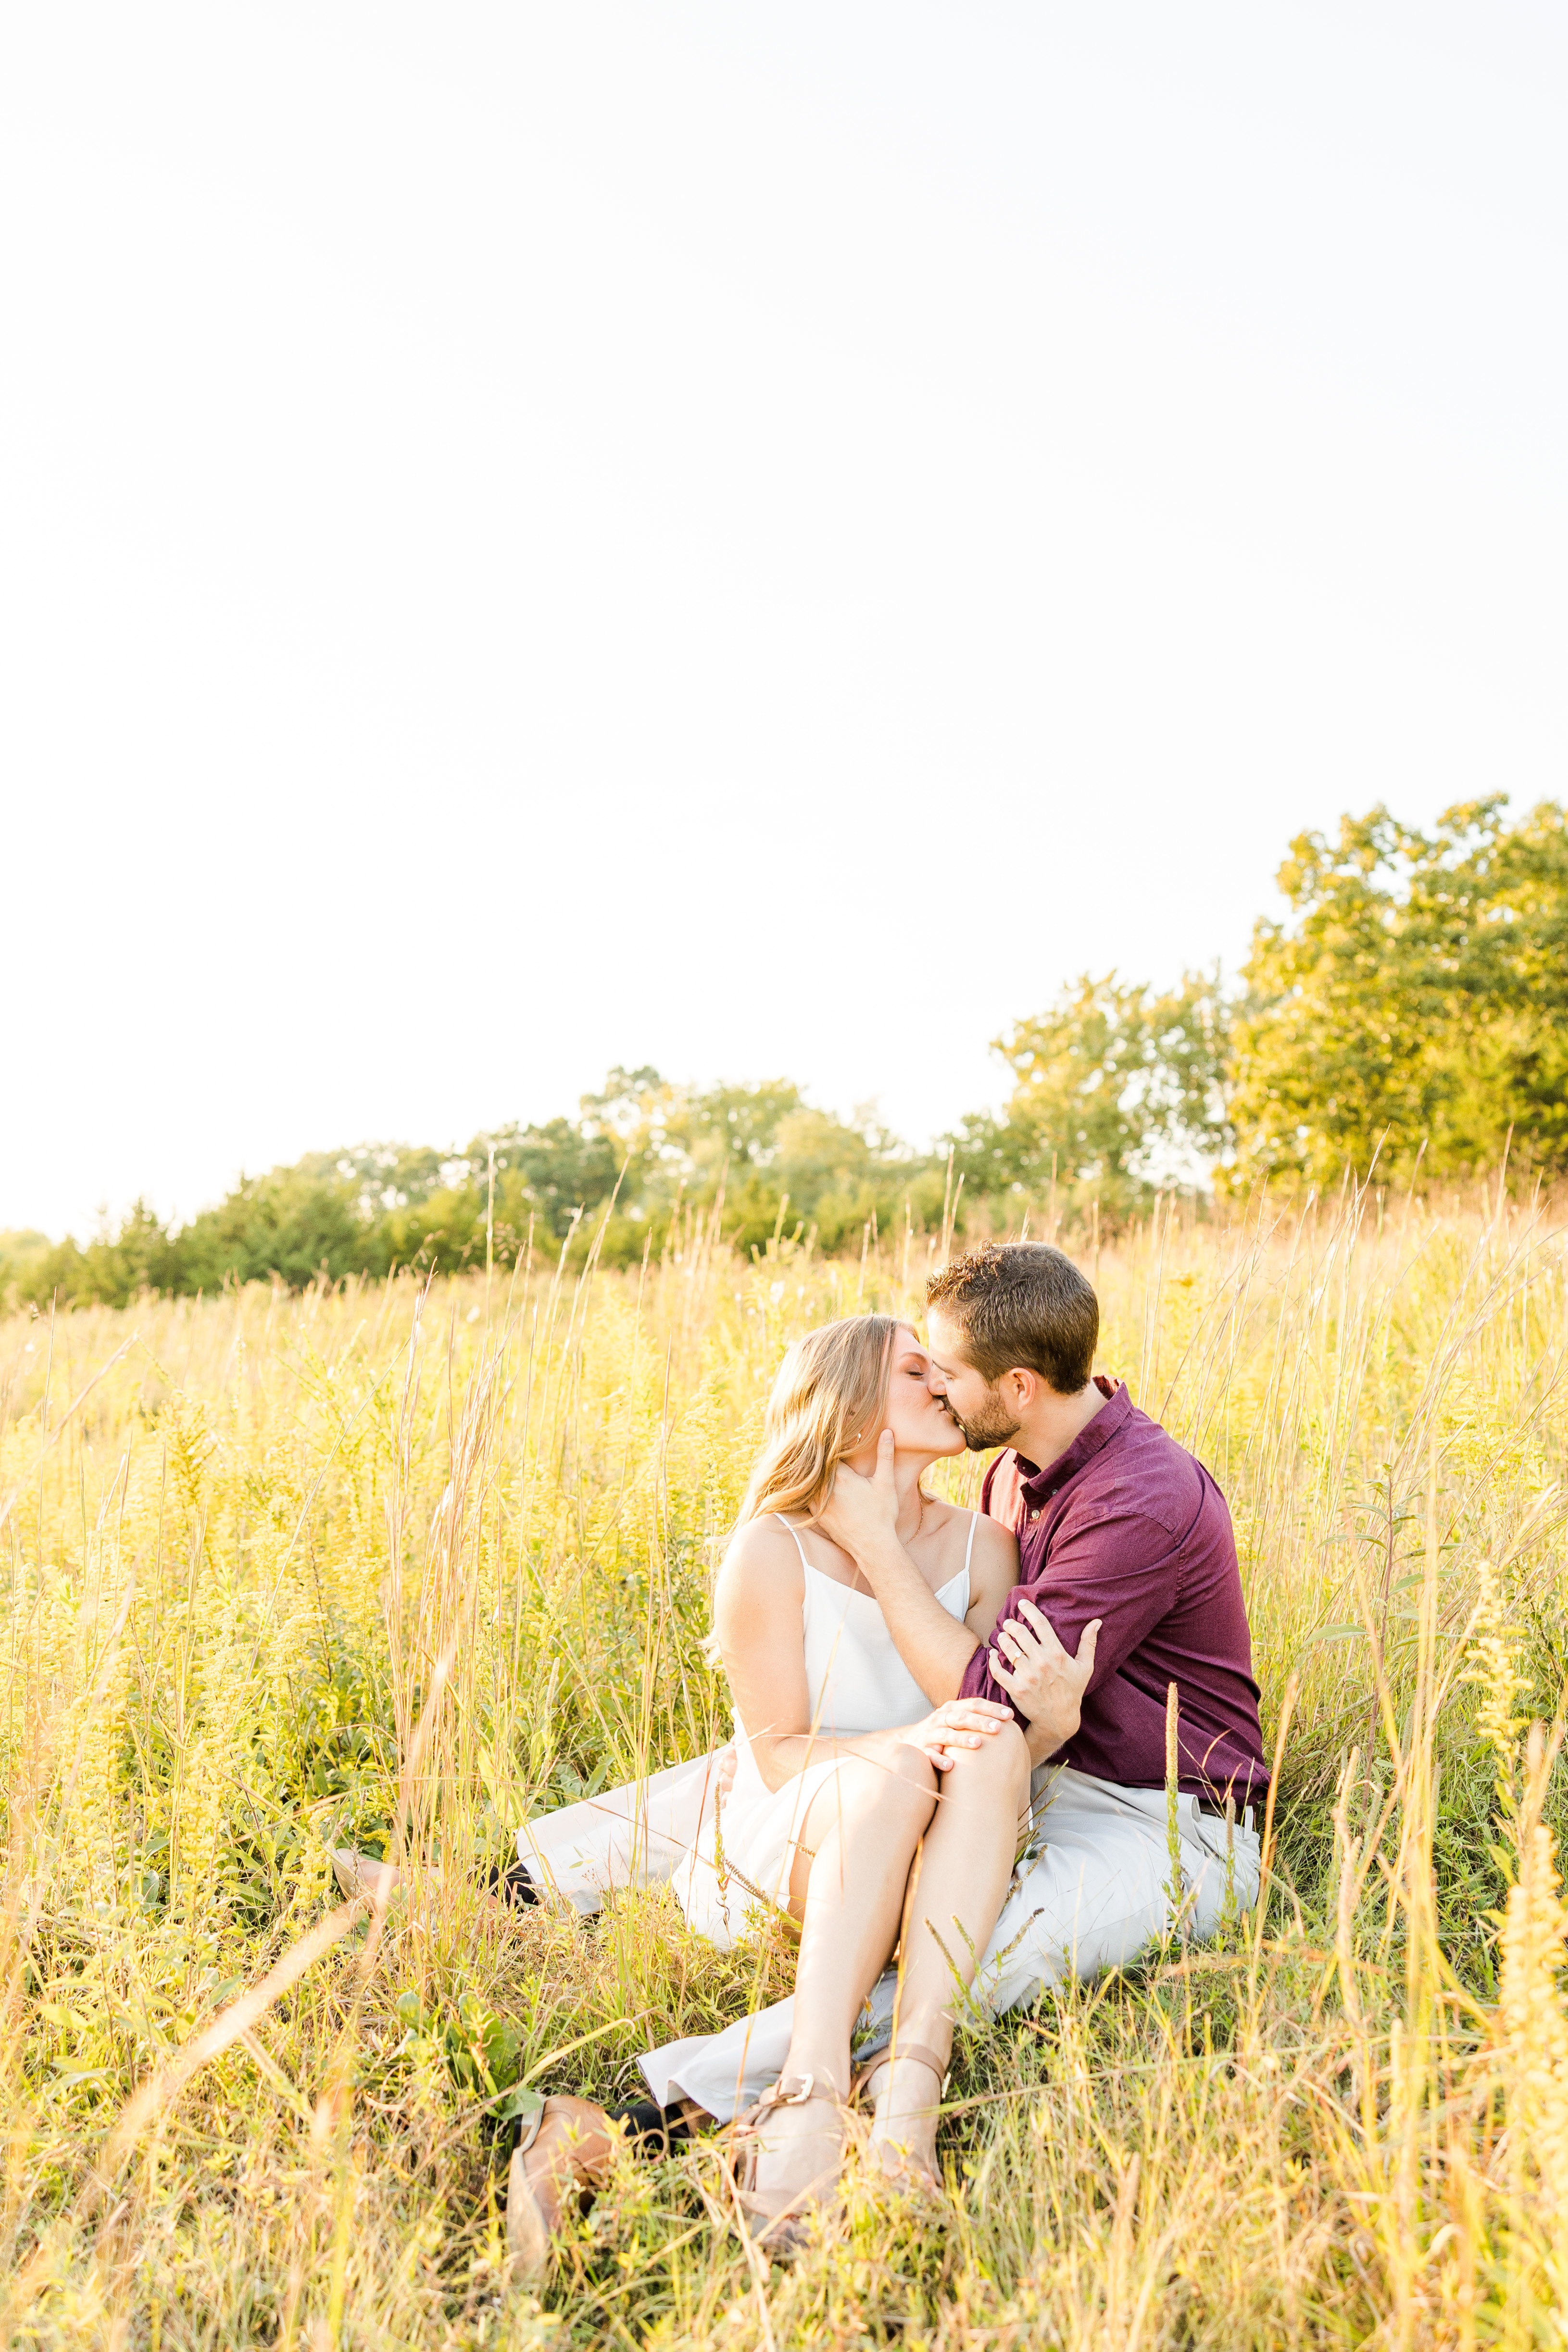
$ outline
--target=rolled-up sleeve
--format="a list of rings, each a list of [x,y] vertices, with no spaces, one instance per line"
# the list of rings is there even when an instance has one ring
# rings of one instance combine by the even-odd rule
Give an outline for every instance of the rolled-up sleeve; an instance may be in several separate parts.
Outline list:
[[[1113,1511],[1063,1533],[1038,1580],[1014,1587],[999,1613],[991,1638],[1002,1624],[1019,1616],[1020,1601],[1028,1599],[1045,1615],[1066,1651],[1075,1656],[1085,1627],[1096,1618],[1102,1622],[1089,1695],[1108,1682],[1172,1606],[1176,1594],[1182,1545],[1166,1526],[1145,1513],[1133,1509],[1121,1516]],[[1009,1704],[1019,1723],[1027,1719],[990,1673],[990,1640],[973,1654],[964,1677],[961,1695]]]

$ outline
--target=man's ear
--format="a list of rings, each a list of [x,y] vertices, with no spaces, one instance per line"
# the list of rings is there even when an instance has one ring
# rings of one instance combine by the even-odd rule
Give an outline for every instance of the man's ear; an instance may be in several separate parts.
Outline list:
[[[1011,1383],[1015,1407],[1027,1412],[1038,1398],[1042,1386],[1040,1376],[1028,1368],[1014,1367],[1004,1376],[1006,1381]]]

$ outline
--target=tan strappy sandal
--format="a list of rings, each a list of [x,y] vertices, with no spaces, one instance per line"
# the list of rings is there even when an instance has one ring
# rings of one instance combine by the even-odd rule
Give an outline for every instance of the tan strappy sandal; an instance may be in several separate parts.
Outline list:
[[[743,2217],[756,2217],[761,2226],[747,2230],[754,2245],[768,2253],[787,2258],[800,2252],[809,2238],[809,2211],[830,2201],[819,2192],[830,2177],[825,2170],[777,2207],[764,2200],[774,2192],[758,2191],[757,2177],[767,2117],[778,2107],[821,2103],[831,2104],[847,2125],[846,2106],[830,2084],[819,2087],[814,2074],[782,2076],[752,2105],[736,2117],[730,2128],[729,2159],[737,2203]],[[842,2139],[841,2136],[841,2155],[831,2178],[835,2189],[842,2163]]]
[[[917,2065],[934,2078],[934,2094],[928,2112],[938,2114],[949,2063],[924,2045],[900,2041],[871,2059],[856,2077],[855,2095],[871,2097],[874,2109],[881,2107],[873,2086],[894,2066]],[[873,2114],[872,2148],[887,2177],[914,2190],[940,2199],[943,2186],[936,2172],[911,2157],[895,2140],[875,2137],[877,2121]]]

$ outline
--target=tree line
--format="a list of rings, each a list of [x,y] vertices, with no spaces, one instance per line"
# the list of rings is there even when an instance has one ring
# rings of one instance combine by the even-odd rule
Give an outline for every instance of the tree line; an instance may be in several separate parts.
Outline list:
[[[1145,1211],[1157,1191],[1325,1186],[1350,1173],[1402,1183],[1453,1180],[1508,1162],[1528,1181],[1568,1171],[1568,817],[1548,802],[1511,822],[1503,795],[1451,807],[1427,834],[1384,809],[1295,839],[1278,877],[1285,914],[1259,921],[1239,978],[1189,971],[1173,990],[1086,975],[995,1044],[1015,1081],[1004,1111],[975,1115],[931,1151],[915,1152],[867,1113],[844,1121],[815,1108],[788,1080],[696,1088],[672,1084],[653,1068],[615,1069],[573,1116],[479,1134],[461,1151],[375,1144],[317,1155],[239,1182],[222,1202],[173,1229],[143,1203],[87,1244],[0,1234],[0,1300],[124,1303],[146,1289],[188,1294],[257,1278],[285,1282],[513,1263],[526,1251],[581,1254],[592,1238],[609,1263],[629,1263],[662,1247],[675,1218],[700,1211],[743,1249],[789,1233],[831,1252],[903,1225],[1013,1226],[1031,1202],[1118,1222]]]

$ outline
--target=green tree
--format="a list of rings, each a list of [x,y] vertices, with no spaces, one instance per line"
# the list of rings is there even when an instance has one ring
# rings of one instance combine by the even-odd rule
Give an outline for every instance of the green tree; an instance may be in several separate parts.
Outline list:
[[[369,1225],[384,1213],[422,1202],[455,1177],[470,1173],[467,1160],[453,1160],[434,1149],[382,1143],[367,1143],[334,1151],[308,1154],[295,1164],[295,1172],[303,1177],[350,1188],[360,1217]]]
[[[599,1235],[607,1263],[626,1262],[662,1245],[679,1204],[723,1205],[723,1233],[744,1247],[762,1244],[786,1213],[789,1228],[815,1226],[824,1247],[836,1247],[873,1216],[886,1228],[910,1202],[924,1219],[940,1208],[941,1174],[863,1115],[847,1123],[811,1108],[787,1080],[700,1089],[676,1087],[648,1067],[612,1070],[601,1093],[582,1098],[578,1116],[480,1133],[459,1153],[374,1143],[315,1155],[242,1181],[220,1202],[172,1234],[141,1204],[84,1250],[74,1240],[15,1248],[0,1259],[0,1281],[17,1297],[123,1303],[141,1290],[212,1291],[226,1283],[277,1279],[291,1286],[410,1265],[448,1272],[493,1261],[507,1267],[530,1245],[550,1253],[568,1242],[577,1256]]]
[[[243,1282],[277,1277],[292,1288],[301,1288],[321,1274],[333,1280],[364,1270],[372,1256],[366,1223],[359,1210],[357,1192],[350,1181],[294,1168],[277,1169],[256,1178],[244,1178],[220,1205],[199,1215],[175,1236],[172,1287],[189,1292],[219,1290],[226,1281]]]
[[[1313,833],[1298,837],[1278,879],[1291,911],[1284,920],[1258,923],[1233,1034],[1230,1108],[1238,1137],[1233,1184],[1261,1179],[1333,1183],[1346,1168],[1444,1176],[1499,1163],[1511,1137],[1517,1157],[1548,1174],[1568,1169],[1568,824],[1561,806],[1543,803],[1511,826],[1504,795],[1450,807],[1430,835],[1398,822],[1383,807],[1342,822],[1337,842]]]
[[[15,1301],[31,1299],[35,1295],[35,1281],[57,1247],[47,1235],[33,1229],[13,1229],[0,1233],[0,1310],[10,1307]]]
[[[83,1249],[70,1237],[31,1259],[16,1286],[19,1296],[41,1306],[54,1300],[72,1304],[98,1302],[121,1307],[146,1291],[164,1291],[180,1288],[178,1244],[145,1202],[138,1199],[117,1230],[111,1231],[105,1221],[97,1237]]]
[[[1016,1087],[1002,1116],[972,1118],[954,1140],[968,1187],[979,1193],[1040,1192],[1053,1180],[1066,1196],[1097,1197],[1109,1213],[1124,1213],[1142,1205],[1156,1184],[1200,1182],[1228,1136],[1223,1089],[1228,1011],[1217,977],[1188,973],[1173,992],[1122,982],[1113,971],[1099,979],[1085,974],[1042,1013],[1021,1022],[994,1046],[1013,1071]]]
[[[583,1097],[581,1108],[586,1132],[612,1139],[628,1173],[627,1195],[653,1204],[683,1198],[711,1201],[721,1183],[731,1192],[747,1173],[766,1173],[775,1163],[782,1122],[805,1107],[800,1092],[792,1083],[779,1079],[698,1089],[674,1085],[647,1066],[631,1072],[616,1066],[599,1095]]]
[[[873,1217],[885,1229],[902,1214],[906,1200],[922,1217],[940,1205],[942,1184],[935,1161],[913,1154],[865,1110],[848,1122],[808,1105],[799,1088],[783,1078],[697,1089],[672,1086],[651,1069],[611,1072],[602,1093],[583,1101],[585,1121],[614,1137],[628,1172],[622,1198],[631,1214],[647,1219],[660,1234],[678,1201],[707,1206],[723,1195],[723,1231],[741,1247],[761,1246],[784,1216],[786,1232],[815,1230],[823,1248],[837,1248]]]

